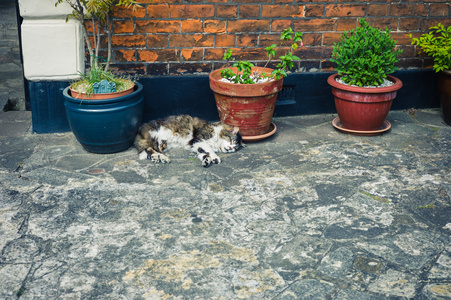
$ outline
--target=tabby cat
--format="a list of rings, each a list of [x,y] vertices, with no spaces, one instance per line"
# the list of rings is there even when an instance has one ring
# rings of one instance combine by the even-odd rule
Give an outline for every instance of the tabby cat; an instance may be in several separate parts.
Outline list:
[[[222,123],[212,124],[204,120],[186,115],[178,115],[152,121],[142,125],[135,139],[134,145],[138,150],[139,159],[149,159],[153,162],[159,162],[166,163],[170,162],[169,158],[162,152],[174,147],[182,147],[188,150],[195,152],[202,163],[203,167],[209,167],[211,163],[218,164],[222,161],[214,152],[232,153],[244,146],[239,131],[239,127],[232,127]]]

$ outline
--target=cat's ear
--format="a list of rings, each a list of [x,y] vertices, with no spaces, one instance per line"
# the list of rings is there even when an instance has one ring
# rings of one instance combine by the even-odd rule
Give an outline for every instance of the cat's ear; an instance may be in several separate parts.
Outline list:
[[[234,127],[231,131],[232,134],[237,134],[239,131],[239,127]]]

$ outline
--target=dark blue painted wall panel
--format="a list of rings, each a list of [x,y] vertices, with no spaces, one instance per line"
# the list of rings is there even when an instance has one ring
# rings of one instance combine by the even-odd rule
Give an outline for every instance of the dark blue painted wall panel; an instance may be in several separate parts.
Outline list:
[[[71,131],[65,114],[63,91],[69,84],[68,82],[50,81],[41,81],[37,82],[29,81],[30,104],[32,113],[32,121],[33,131],[37,133],[50,133]]]
[[[139,80],[144,85],[144,122],[154,119],[176,114],[188,114],[212,121],[219,120],[213,94],[209,87],[208,76],[196,76],[178,76],[144,77]],[[327,83],[327,77],[333,73],[295,73],[284,79],[284,86],[290,89],[293,99],[280,99],[275,111],[275,116],[289,116],[328,113],[336,113],[331,87]],[[62,91],[68,84],[67,82],[55,82],[43,81],[41,82],[29,82],[32,114],[33,118],[33,130],[38,133],[62,132],[70,130],[65,114]],[[436,88],[436,74],[431,70],[404,70],[393,73],[403,82],[403,87],[395,98],[392,109],[397,110],[413,108],[432,108],[439,107],[439,103]]]

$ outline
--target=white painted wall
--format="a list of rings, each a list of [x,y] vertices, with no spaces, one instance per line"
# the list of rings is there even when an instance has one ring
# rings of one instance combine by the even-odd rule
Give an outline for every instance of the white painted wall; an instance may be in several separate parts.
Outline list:
[[[74,20],[70,20],[66,23],[66,16],[72,12],[71,7],[65,3],[63,3],[55,7],[56,0],[19,0],[20,13],[24,20],[21,27],[22,37],[22,45],[24,74],[27,79],[35,81],[46,80],[55,80],[60,81],[76,79],[80,77],[78,74],[84,72],[84,43],[82,29],[80,23]]]

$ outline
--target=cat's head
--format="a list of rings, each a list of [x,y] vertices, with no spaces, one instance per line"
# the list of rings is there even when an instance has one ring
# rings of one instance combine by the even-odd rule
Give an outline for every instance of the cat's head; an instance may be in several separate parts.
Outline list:
[[[223,130],[221,130],[219,135],[220,139],[220,145],[219,145],[221,152],[228,153],[234,152],[244,146],[241,135],[239,132],[239,128],[237,127],[233,127],[223,124],[221,125]]]

